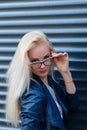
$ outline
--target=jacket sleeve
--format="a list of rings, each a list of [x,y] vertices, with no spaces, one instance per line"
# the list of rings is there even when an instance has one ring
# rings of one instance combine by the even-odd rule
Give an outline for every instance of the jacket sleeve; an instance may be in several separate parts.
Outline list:
[[[76,92],[73,94],[71,94],[67,93],[64,85],[61,85],[61,83],[57,83],[56,81],[56,89],[57,93],[62,100],[63,102],[66,106],[69,111],[76,111],[78,109],[80,102],[79,103],[79,98],[78,93],[76,88]]]
[[[80,102],[79,103],[79,98],[77,90],[76,90],[75,94],[72,94],[66,93],[66,103],[69,111],[73,111],[72,112],[77,110],[79,106]]]
[[[23,95],[21,99],[20,98],[20,103],[21,109],[20,107],[21,111],[20,113],[21,121],[21,130],[42,130],[44,126],[43,123],[44,125],[44,114],[46,102],[46,98],[41,89],[42,88],[40,88],[36,85],[32,86],[31,87],[31,88],[24,94]]]

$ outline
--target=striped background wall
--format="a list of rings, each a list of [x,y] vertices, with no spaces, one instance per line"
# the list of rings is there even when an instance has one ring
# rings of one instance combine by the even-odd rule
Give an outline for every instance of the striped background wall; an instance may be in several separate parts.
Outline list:
[[[9,125],[6,120],[5,117],[5,109],[7,90],[7,85],[5,82],[6,74],[5,74],[7,69],[8,69],[10,61],[11,61],[16,48],[21,37],[26,33],[32,30],[38,29],[42,31],[47,34],[48,37],[53,44],[56,51],[58,52],[62,52],[66,51],[69,53],[70,59],[70,69],[71,71],[79,92],[80,100],[80,105],[81,103],[79,110],[74,117],[72,115],[72,121],[70,120],[70,124],[69,130],[87,130],[87,0],[36,0],[23,0],[25,1],[19,0],[1,0],[0,3],[0,130],[16,130],[16,129]]]

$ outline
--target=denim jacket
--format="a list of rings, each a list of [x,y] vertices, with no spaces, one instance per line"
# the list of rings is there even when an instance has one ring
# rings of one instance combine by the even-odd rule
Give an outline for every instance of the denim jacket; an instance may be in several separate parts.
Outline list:
[[[57,106],[56,105],[52,97],[47,88],[40,78],[37,76],[35,75],[33,76],[34,80],[31,80],[29,90],[26,90],[20,99],[20,105],[21,113],[20,111],[21,123],[21,130],[66,130],[66,128],[68,113],[70,111],[75,111],[78,107],[78,97],[77,90],[75,94],[69,94],[65,91],[64,87],[60,86],[59,83],[55,82],[50,75],[49,77],[48,75],[48,80],[49,84],[53,89],[56,95],[56,97],[58,101],[62,108],[63,114],[63,119],[61,119],[60,113]]]

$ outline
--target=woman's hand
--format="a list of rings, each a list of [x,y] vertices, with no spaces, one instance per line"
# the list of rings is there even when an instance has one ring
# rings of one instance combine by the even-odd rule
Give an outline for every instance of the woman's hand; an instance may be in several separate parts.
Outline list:
[[[58,70],[61,74],[65,83],[66,91],[71,94],[74,94],[76,92],[76,88],[72,78],[71,72],[69,70],[69,58],[68,53],[64,52],[66,53],[57,53],[59,54],[55,53],[52,53],[52,57],[54,58],[54,61],[58,69]]]
[[[54,61],[56,65],[56,67],[57,67],[59,72],[62,73],[70,72],[69,71],[69,58],[68,53],[64,52],[65,53],[52,53],[52,57],[54,57]]]

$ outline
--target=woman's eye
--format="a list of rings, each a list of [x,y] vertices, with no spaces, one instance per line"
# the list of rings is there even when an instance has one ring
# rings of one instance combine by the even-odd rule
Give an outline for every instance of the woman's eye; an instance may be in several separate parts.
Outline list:
[[[50,55],[49,57],[48,55],[43,58],[46,59],[50,57]]]
[[[35,59],[33,60],[30,61],[32,62],[37,62],[39,60]]]

